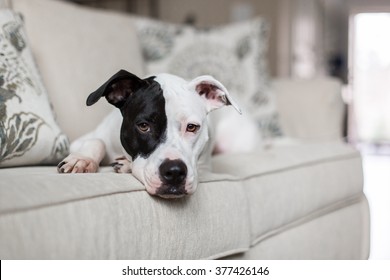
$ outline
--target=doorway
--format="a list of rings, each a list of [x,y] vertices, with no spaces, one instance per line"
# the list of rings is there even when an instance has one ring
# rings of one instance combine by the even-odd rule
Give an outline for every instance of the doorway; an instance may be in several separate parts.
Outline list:
[[[390,259],[390,31],[390,8],[389,13],[381,12],[361,12],[351,15],[350,21],[349,56],[349,82],[351,90],[349,113],[349,122],[348,129],[349,141],[356,145],[362,151],[364,176],[364,189],[370,205],[371,227],[371,250],[370,259]]]
[[[350,62],[351,66],[350,71],[350,83],[352,87],[352,106],[350,114],[352,122],[350,125],[350,139],[353,143],[367,145],[378,149],[383,146],[384,149],[390,145],[390,32],[390,13],[359,13],[352,16],[351,22]]]

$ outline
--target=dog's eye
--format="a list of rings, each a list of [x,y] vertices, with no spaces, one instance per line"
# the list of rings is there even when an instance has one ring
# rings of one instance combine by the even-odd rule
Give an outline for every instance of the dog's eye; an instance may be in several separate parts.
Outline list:
[[[186,131],[188,132],[195,133],[200,129],[200,125],[193,124],[189,123],[187,126]]]
[[[137,124],[137,127],[140,132],[145,133],[149,132],[150,131],[150,127],[148,123],[142,122],[144,123],[141,123]]]

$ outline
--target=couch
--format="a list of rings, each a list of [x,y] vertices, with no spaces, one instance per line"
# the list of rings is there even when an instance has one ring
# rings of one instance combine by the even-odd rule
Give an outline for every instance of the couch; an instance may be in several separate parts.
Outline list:
[[[166,200],[148,195],[142,184],[130,174],[115,174],[111,167],[101,167],[97,174],[58,174],[55,166],[38,165],[6,167],[0,168],[0,259],[268,259],[367,259],[369,255],[369,207],[363,191],[362,161],[359,153],[342,140],[344,105],[341,98],[341,84],[336,80],[324,77],[311,80],[273,79],[271,86],[276,98],[280,122],[284,133],[290,140],[280,144],[272,143],[249,154],[216,155],[212,160],[212,172],[201,174],[200,184],[195,194],[182,199]],[[85,96],[118,69],[124,68],[142,76],[145,70],[132,23],[132,16],[96,10],[44,0],[14,0],[6,2],[23,15],[32,50],[57,118],[58,124],[71,140],[92,129],[112,107],[101,102],[100,107],[84,108]],[[120,26],[131,34],[125,39],[121,36],[113,36],[112,25]],[[84,34],[91,34],[87,39],[76,34],[83,29]],[[60,34],[55,32],[59,25],[63,27]],[[95,24],[83,25],[83,21],[90,21]],[[66,51],[58,52],[66,44]],[[98,34],[92,31],[98,27]]]

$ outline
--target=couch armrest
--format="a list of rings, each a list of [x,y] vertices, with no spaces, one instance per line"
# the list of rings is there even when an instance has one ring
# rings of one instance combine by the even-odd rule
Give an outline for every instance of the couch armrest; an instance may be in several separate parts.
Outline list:
[[[272,83],[272,87],[275,94],[282,128],[287,137],[314,140],[338,140],[343,138],[343,127],[345,112],[345,105],[342,99],[341,90],[341,84],[337,79],[325,78],[319,78],[307,80],[295,79],[275,79]]]

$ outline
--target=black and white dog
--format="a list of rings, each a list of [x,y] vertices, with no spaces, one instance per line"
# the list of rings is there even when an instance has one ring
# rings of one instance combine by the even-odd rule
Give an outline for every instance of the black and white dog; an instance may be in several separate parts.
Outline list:
[[[58,164],[59,173],[74,173],[97,172],[100,163],[104,160],[112,162],[116,173],[131,173],[144,184],[148,193],[166,198],[179,197],[194,193],[198,183],[198,169],[207,168],[213,151],[226,152],[250,151],[258,143],[256,124],[250,119],[234,114],[242,118],[231,117],[233,114],[226,114],[215,123],[216,129],[215,141],[209,141],[212,135],[208,118],[208,112],[226,105],[232,105],[237,111],[242,113],[223,85],[211,76],[200,76],[188,82],[181,78],[170,74],[164,74],[142,79],[124,70],[120,70],[87,98],[87,106],[94,105],[103,95],[108,102],[118,108],[108,115],[94,131],[74,141],[71,146],[71,154]]]

